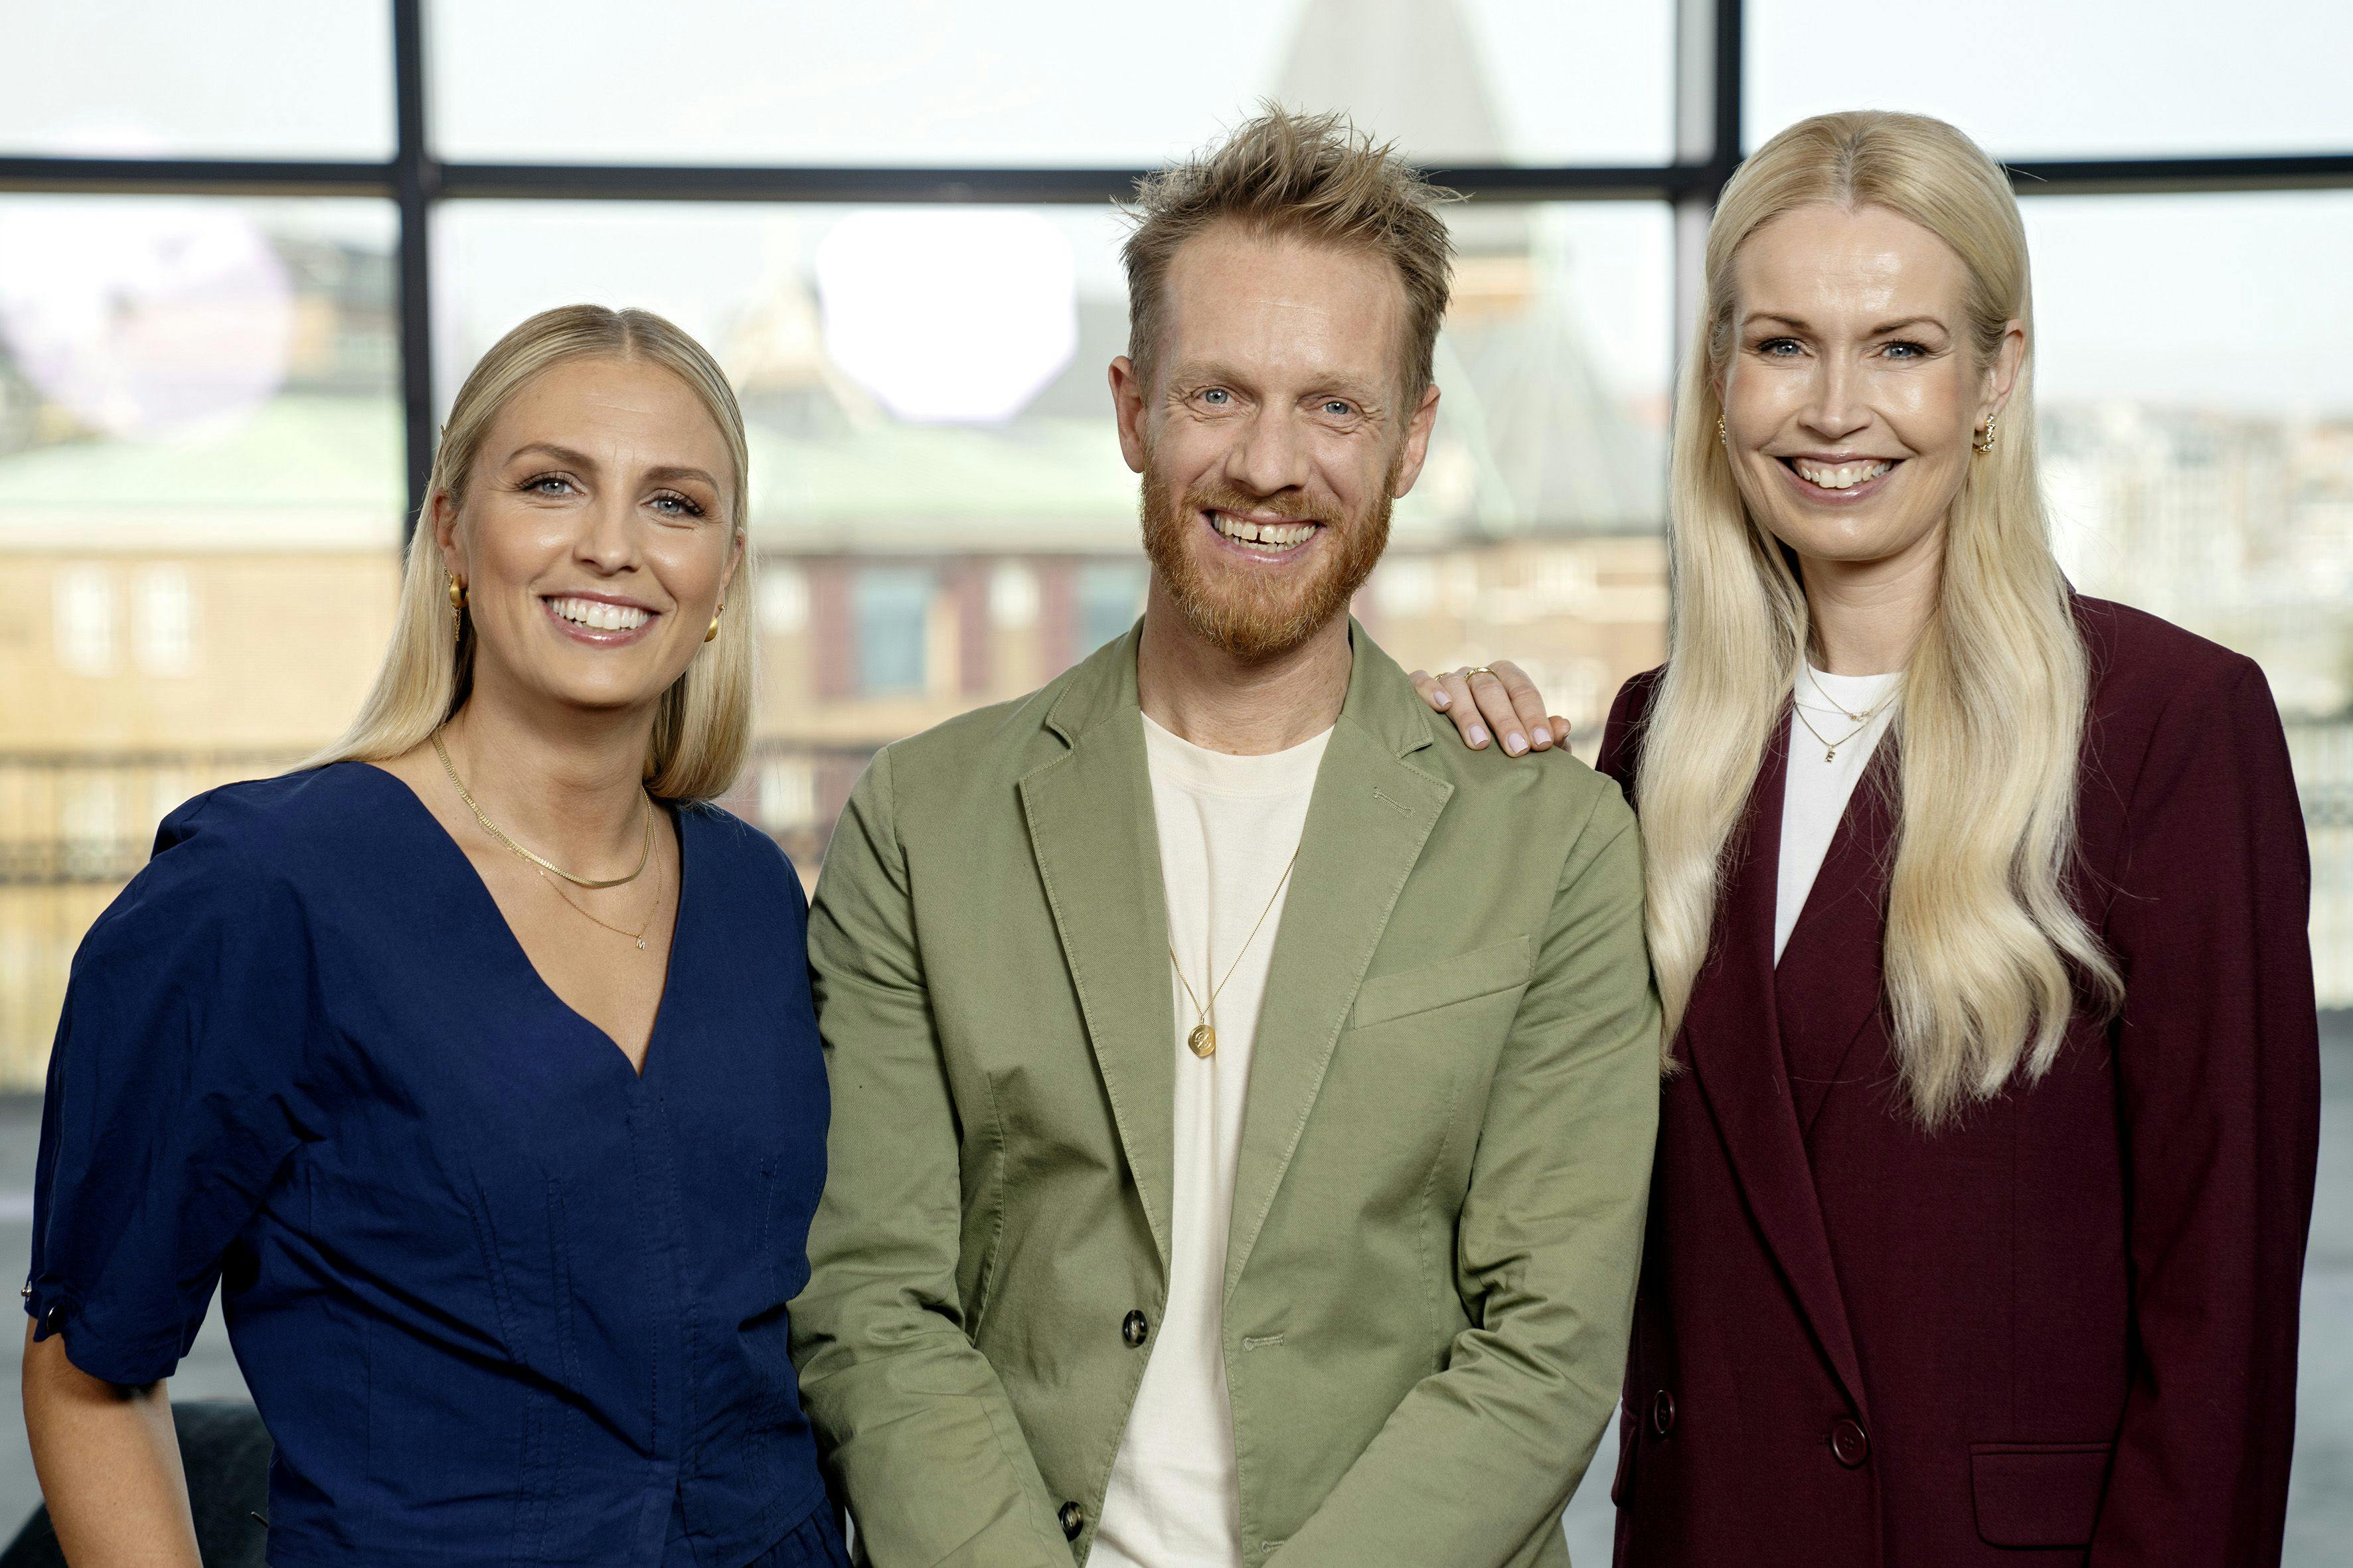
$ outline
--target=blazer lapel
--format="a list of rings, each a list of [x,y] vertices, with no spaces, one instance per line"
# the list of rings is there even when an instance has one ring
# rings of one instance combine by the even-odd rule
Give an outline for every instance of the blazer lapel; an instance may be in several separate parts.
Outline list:
[[[1788,721],[1785,714],[1768,746],[1728,861],[1715,948],[1694,988],[1679,1042],[1722,1137],[1752,1215],[1788,1282],[1823,1353],[1859,1412],[1864,1410],[1862,1381],[1789,1088],[1778,1034],[1772,947]]]
[[[1320,768],[1273,950],[1255,1039],[1229,1236],[1226,1289],[1229,1294],[1245,1267],[1303,1130],[1345,1017],[1406,881],[1454,787],[1402,760],[1430,742],[1428,715],[1400,670],[1351,622],[1354,658],[1349,691]]]
[[[1891,793],[1894,785],[1893,743],[1883,739],[1851,797],[1776,970],[1776,1008],[1780,1039],[1802,1135],[1810,1142],[1816,1121],[1834,1087],[1846,1080],[1848,1064],[1866,1026],[1879,1012],[1883,991],[1882,964],[1888,864],[1894,828]]]
[[[1167,1265],[1173,1184],[1174,1017],[1163,884],[1140,711],[1135,701],[1134,633],[1096,655],[1057,702],[1047,721],[1072,748],[1025,775],[1019,786],[1039,869],[1116,1125],[1165,1270]]]

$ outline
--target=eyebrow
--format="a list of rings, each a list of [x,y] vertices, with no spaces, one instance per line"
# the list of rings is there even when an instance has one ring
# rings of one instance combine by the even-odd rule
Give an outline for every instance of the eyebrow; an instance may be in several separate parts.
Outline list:
[[[1950,331],[1941,321],[1932,316],[1915,315],[1881,323],[1873,327],[1867,335],[1879,336],[1923,325],[1936,327],[1940,331]],[[1744,323],[1761,321],[1776,321],[1803,331],[1810,330],[1810,324],[1801,318],[1776,311],[1757,311],[1750,314]]]
[[[549,442],[532,442],[517,448],[510,456],[509,462],[530,454],[539,454],[583,469],[595,470],[600,467],[596,459],[577,450]],[[667,482],[681,480],[698,480],[716,490],[721,489],[717,481],[708,471],[691,466],[664,465],[646,470],[644,477],[648,481]]]

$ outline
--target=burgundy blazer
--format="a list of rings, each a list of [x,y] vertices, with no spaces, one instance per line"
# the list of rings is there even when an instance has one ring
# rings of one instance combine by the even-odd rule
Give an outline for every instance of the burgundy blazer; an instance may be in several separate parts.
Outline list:
[[[2116,959],[2127,994],[2113,1023],[2079,1011],[2049,1074],[1971,1109],[1959,1127],[1924,1132],[1900,1099],[1880,992],[1890,813],[1868,778],[1856,791],[1777,971],[1771,951],[1788,720],[1765,760],[1733,847],[1714,944],[1675,1047],[1684,1070],[1667,1080],[1614,1489],[1619,1565],[1935,1568],[2027,1562],[2115,1568],[2231,1568],[2279,1562],[2293,1438],[2299,1287],[2315,1178],[2319,1100],[2306,845],[2282,728],[2263,675],[2253,662],[2133,609],[2085,598],[2076,603],[2094,671],[2080,790],[2078,905]],[[1630,787],[1657,671],[1627,683],[1610,715],[1599,765]]]

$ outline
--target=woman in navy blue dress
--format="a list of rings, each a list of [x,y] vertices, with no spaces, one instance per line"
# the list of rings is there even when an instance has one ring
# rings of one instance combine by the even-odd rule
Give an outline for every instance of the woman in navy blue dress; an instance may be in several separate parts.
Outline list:
[[[268,1557],[275,1565],[561,1563],[737,1568],[844,1562],[787,1354],[786,1304],[805,1282],[804,1236],[823,1177],[828,1092],[805,972],[801,885],[765,836],[711,805],[740,767],[751,726],[752,628],[744,623],[746,448],[736,403],[705,352],[659,317],[580,307],[534,317],[495,347],[466,383],[444,435],[385,670],[357,725],[320,766],[198,796],[164,822],[153,862],[94,926],[78,955],[51,1068],[36,1204],[25,1376],[27,1430],[59,1539],[75,1564],[198,1561],[164,1389],[220,1287],[229,1336],[276,1447]]]

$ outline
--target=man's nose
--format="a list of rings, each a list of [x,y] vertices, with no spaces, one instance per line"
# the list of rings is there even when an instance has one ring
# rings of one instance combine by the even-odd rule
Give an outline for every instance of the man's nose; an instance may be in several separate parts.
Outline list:
[[[1253,494],[1267,495],[1305,487],[1310,477],[1307,434],[1287,410],[1261,409],[1241,428],[1229,452],[1224,472],[1231,482]]]

